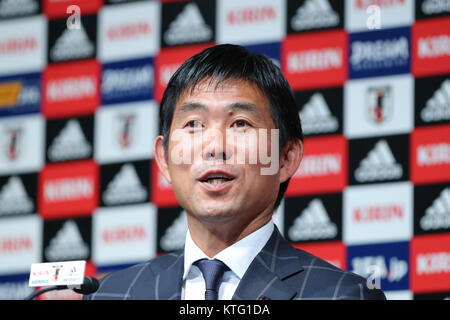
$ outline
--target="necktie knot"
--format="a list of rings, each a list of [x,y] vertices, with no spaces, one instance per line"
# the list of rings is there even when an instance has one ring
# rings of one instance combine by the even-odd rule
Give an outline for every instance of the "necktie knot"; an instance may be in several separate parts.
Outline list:
[[[220,285],[223,275],[229,268],[221,261],[216,259],[212,260],[206,259],[202,259],[195,262],[194,264],[199,268],[203,275],[205,282],[206,287],[205,296],[205,300],[218,300],[218,293]]]

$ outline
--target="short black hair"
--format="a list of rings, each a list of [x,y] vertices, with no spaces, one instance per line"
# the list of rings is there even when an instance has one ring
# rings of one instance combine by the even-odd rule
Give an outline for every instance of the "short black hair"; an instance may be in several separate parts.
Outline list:
[[[160,133],[163,137],[164,149],[168,150],[169,137],[171,125],[176,105],[180,96],[188,90],[194,90],[199,83],[207,79],[217,87],[220,83],[230,80],[244,80],[256,85],[266,97],[269,103],[271,115],[276,128],[279,129],[280,145],[280,154],[287,142],[298,139],[303,142],[302,129],[298,111],[292,89],[279,68],[265,55],[250,52],[242,46],[230,44],[220,44],[203,50],[185,61],[177,71],[172,75],[164,92],[160,106]],[[275,203],[274,210],[280,205],[290,179],[280,185],[279,193]]]

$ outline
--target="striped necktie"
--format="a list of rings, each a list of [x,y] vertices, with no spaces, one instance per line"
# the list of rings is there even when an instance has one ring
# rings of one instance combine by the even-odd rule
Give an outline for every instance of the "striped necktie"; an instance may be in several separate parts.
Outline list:
[[[205,281],[206,287],[205,296],[205,300],[218,300],[218,293],[219,289],[222,279],[223,275],[229,268],[221,261],[216,259],[212,260],[206,259],[201,259],[194,263],[201,271],[203,275]]]

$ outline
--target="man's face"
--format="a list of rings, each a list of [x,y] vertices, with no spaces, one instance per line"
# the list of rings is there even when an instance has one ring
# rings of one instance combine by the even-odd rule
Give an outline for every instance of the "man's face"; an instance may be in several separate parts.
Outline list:
[[[176,106],[171,126],[168,151],[165,158],[167,170],[161,170],[171,183],[177,199],[181,206],[192,216],[202,221],[217,222],[234,220],[247,224],[259,218],[270,216],[279,190],[280,178],[278,170],[279,150],[278,139],[271,139],[271,134],[276,132],[273,120],[270,113],[269,104],[266,97],[256,86],[244,81],[228,81],[216,87],[214,83],[210,85],[204,80],[193,92],[189,90],[180,97]],[[276,170],[270,174],[261,174],[272,164],[265,162],[261,163],[261,155],[270,160],[276,160]]]

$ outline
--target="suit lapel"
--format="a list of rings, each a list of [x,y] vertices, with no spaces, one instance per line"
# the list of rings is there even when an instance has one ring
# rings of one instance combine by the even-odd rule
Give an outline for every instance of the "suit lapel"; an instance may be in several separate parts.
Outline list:
[[[254,300],[261,299],[284,300],[292,299],[297,294],[297,290],[292,287],[285,281],[292,276],[303,271],[300,260],[296,251],[281,235],[276,227],[267,243],[261,251],[252,262],[240,282],[232,298],[234,300]],[[132,293],[133,299],[177,300],[181,299],[182,278],[184,266],[184,250],[180,250],[169,254],[157,263],[150,263],[148,267],[144,272],[140,281],[135,284]]]
[[[274,300],[286,300],[291,299],[296,295],[297,291],[286,283],[284,280],[302,271],[301,263],[295,250],[281,235],[276,227],[266,245],[256,257],[251,264],[241,280],[239,285],[235,292],[232,299],[235,300],[239,299],[244,300],[269,299]]]
[[[156,280],[160,282],[157,284],[159,295],[158,293],[158,297],[154,297],[158,300],[181,300],[182,278],[184,267],[184,249],[176,258],[176,259],[172,264],[161,270]]]
[[[134,285],[131,293],[132,299],[141,300],[179,300],[181,297],[182,279],[184,264],[184,250],[180,250],[180,251],[169,253],[153,262],[150,262],[147,268],[143,272],[139,279]]]

